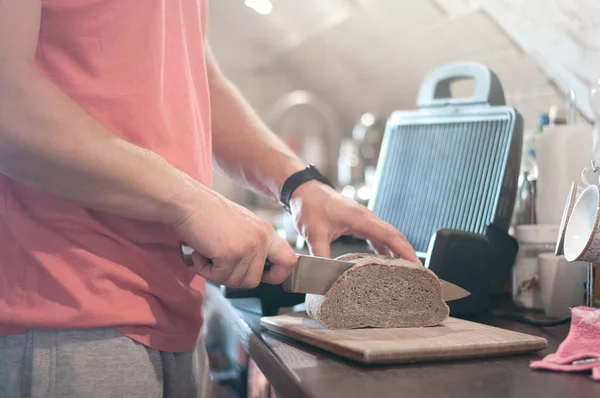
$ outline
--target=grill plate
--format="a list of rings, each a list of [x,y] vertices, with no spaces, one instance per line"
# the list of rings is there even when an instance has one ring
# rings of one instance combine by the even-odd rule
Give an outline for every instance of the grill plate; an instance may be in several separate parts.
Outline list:
[[[403,232],[416,250],[424,257],[432,236],[441,227],[480,234],[484,234],[487,225],[493,224],[506,232],[509,227],[514,203],[521,153],[522,119],[515,109],[505,106],[495,106],[471,99],[462,105],[454,99],[434,104],[423,100],[420,94],[421,109],[410,111],[395,111],[388,121],[380,158],[377,169],[375,193],[369,206],[378,216]]]

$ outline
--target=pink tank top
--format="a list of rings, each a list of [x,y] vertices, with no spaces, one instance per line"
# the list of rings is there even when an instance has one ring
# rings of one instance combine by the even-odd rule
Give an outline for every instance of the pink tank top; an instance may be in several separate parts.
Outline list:
[[[163,225],[136,221],[84,208],[28,188],[0,174],[0,334],[22,333],[29,328],[72,328],[115,327],[124,334],[155,349],[178,352],[193,349],[201,331],[204,282],[183,265],[178,252],[178,242],[171,228]],[[212,183],[209,93],[205,63],[205,47],[207,0],[43,0],[41,27],[35,62],[37,70],[60,87],[100,122],[125,139],[160,154],[174,165],[209,187]]]

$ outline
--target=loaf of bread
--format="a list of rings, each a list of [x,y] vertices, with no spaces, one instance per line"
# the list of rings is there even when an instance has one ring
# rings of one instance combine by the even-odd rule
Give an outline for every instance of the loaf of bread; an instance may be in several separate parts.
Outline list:
[[[350,329],[367,327],[388,328],[434,326],[444,321],[449,316],[449,309],[443,298],[442,284],[434,273],[420,264],[416,264],[406,260],[369,254],[348,254],[338,258],[339,260],[356,262],[354,266],[341,275],[328,291],[323,295],[307,295],[305,303],[308,315],[330,329]]]

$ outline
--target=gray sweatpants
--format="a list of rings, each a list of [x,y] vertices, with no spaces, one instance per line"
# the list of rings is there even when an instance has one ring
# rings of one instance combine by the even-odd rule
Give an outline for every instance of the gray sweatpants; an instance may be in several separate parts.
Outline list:
[[[31,330],[22,335],[0,336],[0,398],[46,398],[50,397],[115,398],[157,398],[162,397],[189,398],[210,398],[211,383],[207,355],[202,339],[194,350],[183,353],[171,353],[158,351],[147,347],[123,335],[111,328],[99,328],[82,330]]]

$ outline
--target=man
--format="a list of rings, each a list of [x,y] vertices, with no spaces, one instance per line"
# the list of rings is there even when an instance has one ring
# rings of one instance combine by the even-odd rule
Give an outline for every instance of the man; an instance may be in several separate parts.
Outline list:
[[[0,273],[0,396],[7,397],[33,396],[120,397],[195,397],[208,395],[208,372],[201,334],[204,279],[234,287],[253,287],[261,281],[281,284],[295,263],[295,253],[268,223],[210,189],[212,155],[217,166],[239,182],[272,199],[279,200],[282,187],[293,191],[289,203],[298,230],[307,240],[313,254],[329,257],[329,242],[346,233],[368,240],[376,251],[417,260],[413,250],[401,234],[364,208],[346,199],[318,179],[259,119],[219,70],[206,43],[207,0],[0,0]],[[193,269],[184,265],[177,251],[181,239],[197,250]],[[263,265],[267,256],[275,265],[263,276]],[[294,185],[296,177],[307,182]]]

